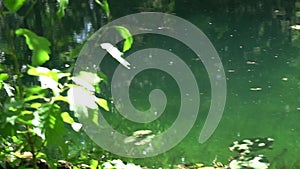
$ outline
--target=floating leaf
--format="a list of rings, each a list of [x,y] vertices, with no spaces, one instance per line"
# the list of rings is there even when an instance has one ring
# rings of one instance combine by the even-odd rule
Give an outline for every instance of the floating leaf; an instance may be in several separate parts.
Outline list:
[[[108,43],[101,43],[100,45],[102,49],[104,49],[115,59],[121,64],[128,69],[130,69],[130,63],[122,57],[123,53],[118,50],[118,48],[114,47],[112,44]]]
[[[115,26],[115,27],[120,34],[125,40],[123,46],[123,52],[124,52],[130,49],[133,43],[133,39],[132,35],[128,29],[122,26]]]
[[[65,15],[65,10],[68,5],[69,1],[70,0],[57,0],[57,1],[59,4],[59,10],[57,12],[58,17],[61,18]]]
[[[49,47],[51,46],[50,42],[45,38],[37,35],[33,32],[27,29],[19,29],[15,32],[17,36],[23,35],[24,36],[26,40],[26,44],[28,45],[29,49],[33,51],[33,55],[31,59],[31,62],[33,66],[38,66],[43,64],[50,59],[49,53],[50,55],[51,51]]]
[[[27,0],[4,0],[4,4],[6,8],[8,8],[10,12],[15,12],[21,8],[24,4],[26,1]]]
[[[141,137],[141,136],[150,134],[153,132],[150,130],[138,130],[134,132],[133,135],[133,136],[137,137]]]

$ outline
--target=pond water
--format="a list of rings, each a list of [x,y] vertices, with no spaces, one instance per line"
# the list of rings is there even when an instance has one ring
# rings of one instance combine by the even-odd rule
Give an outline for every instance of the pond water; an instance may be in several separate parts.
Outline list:
[[[299,63],[300,65],[298,30],[294,30],[289,27],[298,23],[299,19],[296,14],[298,2],[270,1],[241,2],[233,1],[218,1],[208,2],[188,1],[174,2],[175,6],[171,9],[172,1],[154,1],[151,7],[151,2],[126,4],[126,11],[122,7],[122,2],[115,3],[119,8],[117,16],[121,16],[140,11],[166,11],[188,20],[202,30],[212,42],[218,52],[223,64],[226,73],[227,85],[227,97],[225,109],[222,119],[217,129],[209,140],[203,144],[198,144],[198,138],[208,111],[210,103],[210,86],[208,76],[202,63],[187,49],[175,42],[165,37],[157,37],[151,40],[148,45],[166,49],[170,49],[189,65],[195,76],[199,87],[201,103],[197,121],[188,136],[177,146],[163,155],[147,159],[137,160],[141,163],[150,163],[157,166],[167,163],[178,163],[178,161],[211,163],[215,158],[224,163],[235,154],[229,151],[228,147],[233,141],[247,138],[270,137],[275,139],[272,150],[267,150],[263,152],[271,162],[271,168],[279,168],[285,166],[289,168],[300,166],[298,156],[300,149],[299,139],[300,99],[300,72]],[[174,80],[161,72],[148,70],[138,76],[132,84],[131,97],[133,104],[142,109],[149,108],[148,97],[149,92],[160,85],[161,89],[165,91],[168,96],[168,105],[165,112],[171,115],[162,116],[159,127],[163,128],[176,118],[180,102],[178,88]],[[154,2],[163,4],[155,7]],[[145,8],[149,3],[151,8]],[[170,8],[166,9],[169,4]]]
[[[205,33],[216,49],[223,64],[226,76],[227,90],[226,106],[221,121],[210,139],[201,145],[198,141],[199,135],[207,115],[211,102],[211,88],[207,72],[203,64],[190,49],[171,38],[159,35],[147,35],[135,36],[133,47],[127,54],[149,47],[155,47],[176,53],[190,68],[194,75],[199,88],[200,102],[199,112],[195,124],[189,133],[177,146],[163,154],[149,158],[132,160],[137,164],[166,168],[168,164],[200,162],[210,165],[214,159],[223,163],[227,163],[230,157],[236,155],[228,149],[233,141],[247,138],[270,137],[275,140],[271,150],[266,150],[262,152],[269,160],[272,168],[279,168],[285,166],[289,168],[300,168],[300,162],[299,158],[300,148],[300,30],[291,29],[291,25],[299,24],[300,1],[288,1],[229,1],[220,0],[212,1],[182,0],[178,1],[170,0],[123,1],[109,0],[113,20],[126,15],[146,11],[167,12],[185,19],[195,25]],[[39,34],[52,38],[53,57],[64,57],[60,52],[79,46],[91,35],[107,22],[100,9],[95,9],[92,2],[71,1],[65,16],[60,23],[54,24],[47,20],[47,15],[42,15],[36,10],[34,21],[29,21],[23,25]],[[177,116],[180,105],[180,90],[174,79],[163,71],[149,69],[137,75],[131,83],[130,90],[130,98],[133,105],[140,110],[145,110],[149,108],[148,96],[151,90],[158,88],[164,91],[167,97],[168,101],[164,114],[157,120],[152,123],[142,124],[135,124],[122,118],[114,108],[110,114],[104,115],[118,131],[126,133],[141,129],[150,129],[157,132],[167,130]],[[100,65],[101,69],[107,76],[110,82],[118,62],[108,57]],[[61,63],[59,59],[54,58],[48,65],[54,67],[64,67],[66,63]],[[55,3],[38,3],[37,8],[44,9],[48,5],[55,7]],[[65,60],[70,63],[74,62],[76,58],[71,59],[66,57]],[[110,98],[110,91],[108,87],[105,94]],[[0,42],[1,47],[6,46]]]

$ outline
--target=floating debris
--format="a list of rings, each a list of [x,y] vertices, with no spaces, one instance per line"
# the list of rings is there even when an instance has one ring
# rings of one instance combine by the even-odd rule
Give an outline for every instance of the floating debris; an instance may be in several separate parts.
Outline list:
[[[200,163],[197,163],[193,164],[181,164],[174,166],[172,166],[176,169],[214,169],[214,167],[205,167],[204,164]]]
[[[282,79],[283,81],[287,81],[289,79],[287,77],[283,77]]]
[[[121,52],[115,47],[111,44],[109,43],[103,43],[99,45],[101,46],[101,48],[106,50],[109,54],[121,64],[128,69],[130,69],[130,63],[122,57],[123,53]]]
[[[230,73],[234,73],[236,71],[233,69],[229,69],[228,72]]]
[[[161,30],[170,30],[171,28],[170,27],[160,26],[156,29]]]
[[[270,164],[265,156],[258,154],[260,155],[254,155],[253,152],[258,151],[264,149],[270,148],[274,141],[274,139],[270,138],[254,138],[252,139],[245,139],[238,141],[233,142],[232,146],[229,147],[230,150],[238,152],[239,154],[230,161],[229,166],[230,169],[242,169],[246,168],[257,169],[265,169],[269,168]]]
[[[232,169],[243,169],[247,168],[254,169],[268,169],[270,165],[270,164],[266,158],[262,155],[258,155],[256,156],[249,156],[238,159],[232,160],[229,164],[229,168]]]
[[[153,132],[150,130],[137,130],[139,131],[135,131],[131,136],[128,136],[128,137],[124,139],[124,143],[133,143],[135,145],[144,145],[150,142],[151,142],[151,141],[155,136],[154,134],[150,134]]]
[[[248,154],[253,151],[262,150],[260,149],[270,148],[270,147],[274,141],[274,139],[270,138],[256,138],[252,139],[245,139],[240,141],[236,141],[232,143],[234,144],[228,148],[232,151],[240,152],[238,153],[242,154]]]
[[[153,132],[150,130],[138,130],[134,132],[133,135],[133,136],[140,137],[144,135],[147,135]]]
[[[296,30],[300,30],[300,25],[294,25],[290,26],[290,28]]]
[[[132,163],[126,163],[119,159],[115,159],[115,160],[108,161],[102,164],[101,167],[101,168],[106,169],[113,169],[111,168],[120,169],[144,169],[144,167],[139,166],[141,165],[136,165]]]
[[[258,63],[254,61],[246,61],[246,64],[251,65],[257,65]]]
[[[253,87],[249,89],[252,91],[261,91],[263,89],[260,87]]]

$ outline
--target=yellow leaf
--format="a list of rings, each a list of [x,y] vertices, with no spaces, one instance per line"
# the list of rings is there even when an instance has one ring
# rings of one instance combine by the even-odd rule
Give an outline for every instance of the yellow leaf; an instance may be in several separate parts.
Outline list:
[[[68,112],[63,112],[61,115],[62,118],[65,123],[72,124],[74,121],[74,119],[70,116]]]
[[[97,104],[104,109],[104,110],[109,111],[109,108],[107,100],[106,100],[102,98],[98,98],[96,101]]]

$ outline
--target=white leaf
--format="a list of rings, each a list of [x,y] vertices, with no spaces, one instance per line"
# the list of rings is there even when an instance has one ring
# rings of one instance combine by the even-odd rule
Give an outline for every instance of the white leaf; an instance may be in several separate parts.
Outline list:
[[[81,123],[73,122],[71,125],[73,129],[73,130],[77,132],[81,129],[82,125]]]
[[[115,47],[112,44],[108,43],[103,43],[99,45],[103,48],[101,49],[104,49],[114,58],[121,64],[128,69],[130,69],[130,63],[123,58],[121,56],[124,54],[121,52]]]

